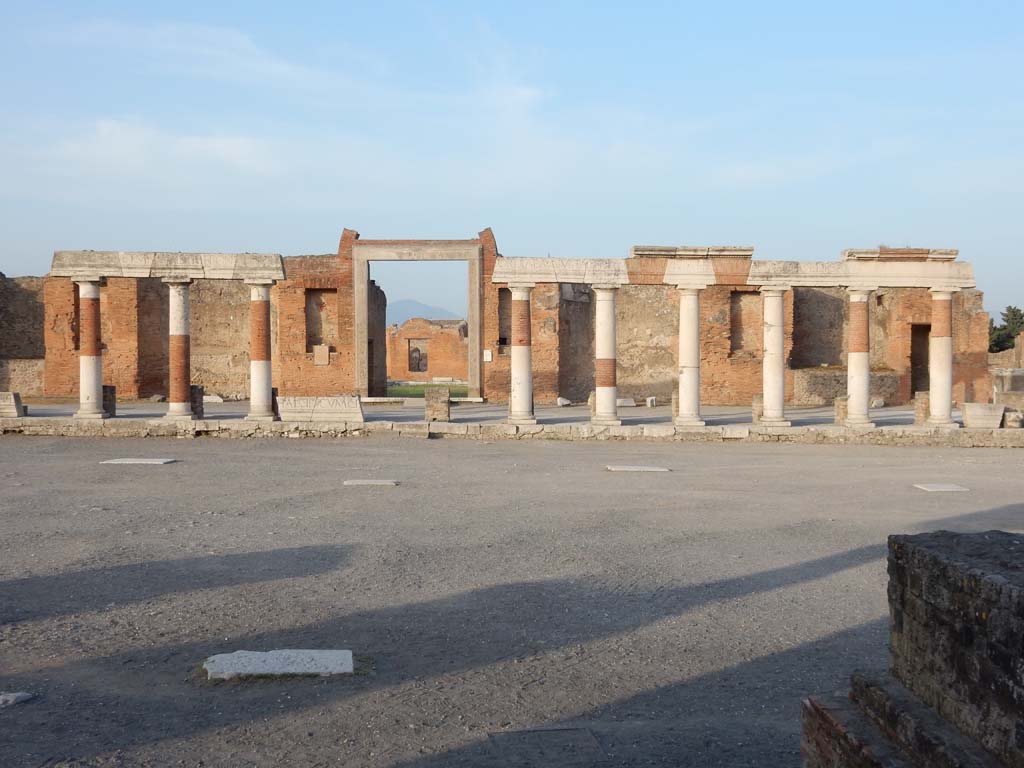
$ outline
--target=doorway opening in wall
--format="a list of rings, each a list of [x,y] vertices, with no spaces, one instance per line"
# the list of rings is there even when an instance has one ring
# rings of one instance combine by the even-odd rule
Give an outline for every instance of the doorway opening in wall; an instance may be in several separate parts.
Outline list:
[[[370,338],[382,335],[382,342],[368,358],[370,365],[370,394],[391,397],[423,397],[426,389],[432,386],[447,386],[453,397],[467,397],[468,391],[470,348],[467,299],[468,265],[463,261],[370,261],[368,266],[371,283],[368,305]],[[383,321],[375,320],[373,295],[376,288],[386,297]]]
[[[911,329],[911,351],[910,355],[911,373],[911,394],[928,391],[930,387],[929,370],[929,341],[931,328],[930,324],[912,324]]]

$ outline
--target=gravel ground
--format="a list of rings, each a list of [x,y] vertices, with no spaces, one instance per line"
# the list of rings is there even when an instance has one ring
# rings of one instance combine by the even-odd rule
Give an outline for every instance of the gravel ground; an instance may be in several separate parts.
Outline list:
[[[92,440],[7,437],[0,446],[0,690],[33,692],[35,700],[0,711],[0,766],[23,766],[766,766],[799,766],[799,700],[810,692],[840,689],[852,668],[886,665],[885,536],[928,529],[1024,530],[1024,453],[1011,451],[757,445],[423,441],[382,437],[337,441]],[[212,653],[277,648],[345,648],[356,653],[356,676],[208,684],[196,669]],[[960,482],[970,493],[928,494],[911,487],[926,482]],[[171,466],[98,464],[117,457],[173,457]],[[670,473],[609,473],[607,463],[668,466]],[[400,480],[398,487],[342,485],[363,478]]]

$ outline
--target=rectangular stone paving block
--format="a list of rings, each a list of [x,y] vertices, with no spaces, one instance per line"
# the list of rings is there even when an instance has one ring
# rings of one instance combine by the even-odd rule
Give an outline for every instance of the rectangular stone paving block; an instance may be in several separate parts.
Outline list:
[[[343,486],[398,486],[400,481],[386,479],[350,479],[343,482]]]
[[[153,465],[163,465],[176,463],[178,459],[164,458],[120,458],[102,461],[101,464],[130,464]]]
[[[663,467],[638,465],[607,465],[606,470],[613,472],[667,472],[671,470]]]
[[[317,650],[283,649],[265,652],[239,651],[211,656],[204,661],[202,665],[209,679],[222,680],[249,677],[328,676],[353,673],[353,656],[350,650]]]
[[[915,484],[915,488],[928,492],[967,492],[971,489],[959,485],[946,483],[933,483],[929,484]]]

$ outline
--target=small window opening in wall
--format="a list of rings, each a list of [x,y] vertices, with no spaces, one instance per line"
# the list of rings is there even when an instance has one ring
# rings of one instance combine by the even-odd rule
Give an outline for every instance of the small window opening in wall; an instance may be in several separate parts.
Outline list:
[[[427,372],[428,368],[428,339],[408,339],[408,372]]]
[[[312,353],[315,346],[327,345],[331,351],[336,351],[338,339],[337,293],[335,289],[307,289],[305,293],[306,353]]]
[[[499,288],[498,295],[498,343],[499,347],[508,345],[511,334],[511,291],[507,288]]]

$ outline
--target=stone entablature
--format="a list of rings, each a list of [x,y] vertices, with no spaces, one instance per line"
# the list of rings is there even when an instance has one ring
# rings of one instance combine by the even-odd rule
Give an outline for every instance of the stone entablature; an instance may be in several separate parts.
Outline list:
[[[630,259],[584,259],[505,257],[497,261],[491,281],[497,283],[576,283],[622,285],[631,284],[649,284],[649,279],[633,280],[630,262],[634,260],[656,259],[665,261],[660,282],[678,287],[703,289],[715,285],[752,285],[784,287],[847,287],[873,290],[884,287],[917,287],[950,291],[976,287],[973,269],[969,263],[956,261],[958,250],[909,249],[885,250],[847,249],[840,260],[832,262],[810,262],[752,259],[754,248],[742,246],[634,246]]]
[[[50,274],[54,277],[67,277],[76,280],[93,280],[106,277],[209,279],[242,280],[280,280],[285,278],[281,254],[235,253],[131,252],[100,251],[58,251],[54,253]]]

